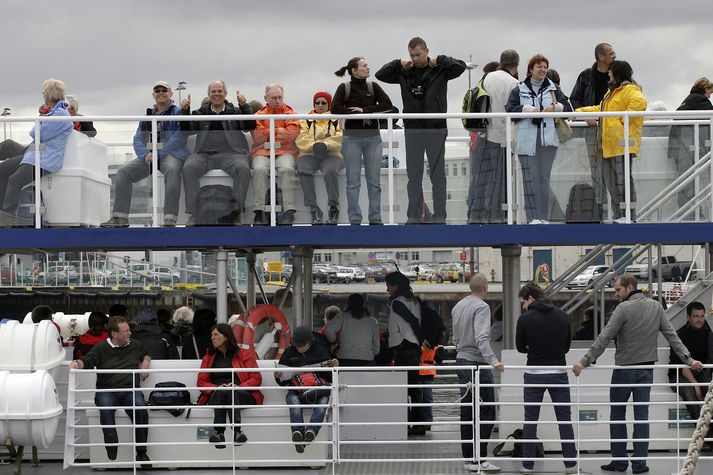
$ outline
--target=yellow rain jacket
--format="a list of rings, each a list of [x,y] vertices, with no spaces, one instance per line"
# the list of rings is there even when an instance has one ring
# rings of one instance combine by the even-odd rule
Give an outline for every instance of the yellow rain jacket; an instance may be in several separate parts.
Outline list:
[[[304,120],[300,122],[300,134],[296,140],[296,144],[299,150],[299,157],[313,154],[313,144],[320,142],[324,143],[327,147],[331,156],[342,158],[341,150],[343,131],[337,119],[328,120],[324,119],[318,120]],[[314,109],[309,114],[315,114]]]
[[[600,105],[577,108],[575,112],[583,112],[642,111],[646,110],[647,102],[639,86],[627,81],[617,88],[606,93]],[[624,155],[624,117],[612,117],[601,118],[598,133],[602,143],[603,159]],[[643,117],[630,117],[629,124],[630,153],[639,155],[643,123]],[[604,109],[601,108],[604,103]]]

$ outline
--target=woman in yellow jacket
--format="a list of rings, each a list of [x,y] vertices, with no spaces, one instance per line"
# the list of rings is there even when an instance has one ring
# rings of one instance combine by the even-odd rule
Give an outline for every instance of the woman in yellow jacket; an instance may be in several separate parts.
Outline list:
[[[301,120],[301,130],[296,142],[299,152],[297,163],[298,172],[303,190],[305,206],[310,207],[313,225],[323,224],[323,213],[317,205],[316,199],[314,175],[317,169],[322,170],[327,193],[329,210],[326,224],[337,225],[339,217],[339,201],[338,172],[343,167],[341,149],[343,132],[337,119]],[[313,97],[313,109],[309,114],[324,114],[329,112],[331,105],[332,97],[328,92],[319,91]]]
[[[611,217],[617,222],[624,222],[625,211],[621,207],[625,200],[624,153],[624,118],[612,116],[600,119],[597,134],[598,149],[595,154],[597,159],[602,159],[602,169],[605,187],[609,192],[613,205]],[[640,87],[633,79],[633,70],[627,61],[614,60],[609,68],[610,86],[600,105],[577,108],[577,112],[645,111],[648,104]],[[629,144],[630,160],[639,155],[643,125],[643,117],[629,117]],[[630,173],[630,198],[632,203],[636,201],[636,195],[633,179]],[[635,220],[635,214],[633,209],[630,216]]]

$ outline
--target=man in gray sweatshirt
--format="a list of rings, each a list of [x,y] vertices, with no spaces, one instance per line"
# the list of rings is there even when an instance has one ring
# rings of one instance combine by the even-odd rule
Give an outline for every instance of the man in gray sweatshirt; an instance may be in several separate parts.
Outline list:
[[[614,442],[614,440],[627,438],[626,415],[626,403],[633,394],[635,421],[633,435],[633,439],[649,439],[648,413],[651,387],[653,380],[653,366],[657,360],[657,342],[658,332],[662,333],[681,360],[694,369],[698,370],[702,369],[702,362],[692,359],[689,351],[681,341],[665,315],[663,308],[658,302],[646,296],[637,289],[637,280],[632,274],[624,274],[615,279],[615,294],[621,303],[616,307],[607,324],[584,357],[573,365],[573,372],[578,376],[588,366],[601,355],[612,339],[616,338],[615,365],[620,366],[651,365],[651,369],[637,369],[619,368],[613,370],[611,384],[620,386],[610,388],[610,402],[617,404],[611,406],[610,424],[611,450],[613,461],[600,467],[603,471],[625,472],[628,467],[626,441]],[[645,459],[648,453],[648,441],[633,442],[635,460],[631,461],[632,473],[638,474],[649,472]],[[627,387],[622,385],[638,385],[635,387]]]
[[[501,373],[505,367],[493,352],[490,342],[491,313],[489,305],[484,301],[487,291],[487,278],[481,274],[474,274],[470,280],[471,294],[459,301],[452,310],[452,323],[453,341],[457,349],[456,362],[457,366],[490,366]],[[472,389],[460,388],[463,406],[460,407],[461,425],[462,453],[466,460],[465,468],[472,472],[500,472],[500,468],[486,461],[488,441],[492,431],[496,414],[494,388],[480,386],[480,457],[476,459],[473,449],[473,400]],[[479,368],[479,381],[481,385],[493,385],[492,373],[489,368]],[[460,385],[472,384],[473,370],[457,370]]]

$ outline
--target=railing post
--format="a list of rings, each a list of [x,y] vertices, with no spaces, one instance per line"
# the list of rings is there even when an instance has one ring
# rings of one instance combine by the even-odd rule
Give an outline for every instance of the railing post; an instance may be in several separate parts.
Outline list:
[[[227,252],[222,247],[217,250],[216,287],[216,310],[218,323],[227,323],[228,319],[227,290]],[[239,294],[235,296],[239,299]]]
[[[340,415],[339,377],[339,373],[338,368],[332,368],[333,376],[332,382],[333,388],[332,387],[333,395],[332,401],[333,419],[333,431],[332,435],[333,455],[332,459],[333,469],[333,473],[336,473],[336,466],[339,462],[341,457],[340,450],[340,429],[339,425]]]
[[[713,156],[709,160],[709,181],[712,187],[710,195],[709,212],[709,220],[713,221],[713,161]],[[709,138],[709,145],[710,153],[713,155],[713,117],[711,117],[709,125],[709,131],[710,133]]]
[[[388,189],[389,219],[389,224],[395,224],[394,215],[394,181],[392,157],[393,153],[393,119],[388,116],[387,121],[388,156],[387,157],[388,168],[387,166],[388,174]]]
[[[34,215],[35,227],[37,229],[41,228],[41,150],[42,146],[41,141],[41,122],[39,119],[35,121],[34,154],[34,163],[35,199],[35,211]]]
[[[506,116],[505,120],[506,144],[506,189],[507,205],[506,203],[507,211],[507,222],[510,226],[514,221],[513,211],[514,209],[514,204],[513,181],[512,176],[513,172],[512,161],[512,139],[511,120],[510,116]]]
[[[694,168],[700,159],[700,131],[699,124],[695,123],[694,126]],[[700,182],[701,178],[700,174],[697,174],[694,181],[694,196],[698,196],[700,188]],[[697,205],[695,208],[694,216],[696,221],[700,221],[702,213],[702,207]]]
[[[276,223],[276,164],[275,141],[275,119],[270,117],[269,121],[270,157],[270,184],[269,182],[270,190],[270,225],[275,227]]]
[[[479,365],[474,368],[471,367],[471,407],[473,423],[473,441],[472,439],[473,446],[474,462],[480,463],[481,458],[480,449],[480,444],[477,442],[479,438],[481,421],[480,420],[480,405],[483,401],[480,401],[480,379],[479,377],[481,369]]]
[[[67,392],[65,437],[64,456],[63,469],[66,470],[73,465],[75,460],[74,447],[75,440],[76,410],[76,395],[75,391],[76,387],[76,375],[75,370],[69,368]]]
[[[152,152],[151,150],[152,158],[151,166],[152,172],[151,184],[152,192],[152,227],[158,227],[158,213],[159,197],[157,192],[158,182],[158,156],[157,135],[158,131],[157,120],[154,116],[151,121],[151,142]]]
[[[625,113],[624,118],[624,169],[625,213],[625,223],[631,223],[631,174],[630,151],[630,141],[629,137],[630,121],[628,113]],[[620,207],[620,203],[616,205]]]

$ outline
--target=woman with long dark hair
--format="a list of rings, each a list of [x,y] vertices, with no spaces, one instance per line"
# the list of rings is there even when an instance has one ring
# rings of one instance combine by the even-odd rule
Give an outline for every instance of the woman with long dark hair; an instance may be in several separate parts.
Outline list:
[[[622,116],[610,116],[599,119],[599,127],[597,131],[597,150],[595,150],[595,157],[602,160],[602,169],[604,185],[610,196],[613,204],[610,216],[616,222],[623,223],[625,218],[625,211],[620,204],[625,202],[625,190],[624,121]],[[609,88],[600,105],[577,108],[576,112],[646,111],[647,103],[640,86],[633,80],[633,69],[627,61],[614,60],[610,65],[609,74],[610,79]],[[629,167],[631,171],[631,161],[639,154],[643,127],[643,116],[629,118]],[[630,172],[629,176],[630,190],[630,200],[633,204],[636,200],[636,196],[633,178]],[[631,219],[635,220],[635,214],[632,208],[631,213]]]
[[[343,312],[338,314],[326,324],[326,336],[330,343],[338,342],[339,346],[335,352],[341,366],[369,366],[374,365],[374,358],[379,351],[380,345],[377,321],[368,315],[363,295],[357,293],[349,296]]]
[[[263,401],[263,395],[259,390],[251,389],[240,389],[244,387],[259,387],[263,381],[260,372],[235,372],[228,370],[234,368],[258,368],[254,351],[238,348],[231,327],[223,322],[214,326],[211,330],[211,346],[202,360],[201,368],[226,368],[226,372],[199,372],[196,385],[202,388],[197,404],[203,405],[228,406],[214,408],[214,427],[216,434],[211,435],[209,439],[218,448],[225,448],[225,431],[226,415],[231,419],[233,426],[233,439],[235,444],[239,445],[247,442],[247,437],[240,427],[240,407],[248,405],[261,405]],[[234,388],[216,390],[215,388]]]
[[[369,225],[382,225],[381,210],[381,194],[380,175],[383,147],[378,120],[363,119],[345,121],[342,145],[342,154],[346,168],[348,215],[350,224],[359,225],[363,221],[359,201],[362,161],[363,161],[369,204]],[[342,78],[347,72],[350,77],[349,81],[338,86],[331,105],[331,113],[336,114],[355,114],[388,112],[392,110],[393,106],[388,96],[378,84],[367,79],[370,75],[369,65],[363,57],[354,57],[334,74]]]
[[[217,321],[217,315],[211,309],[203,308],[195,312],[191,323],[192,331],[191,337],[183,340],[182,352],[181,359],[199,359],[204,357],[207,349],[211,346],[211,330]]]

